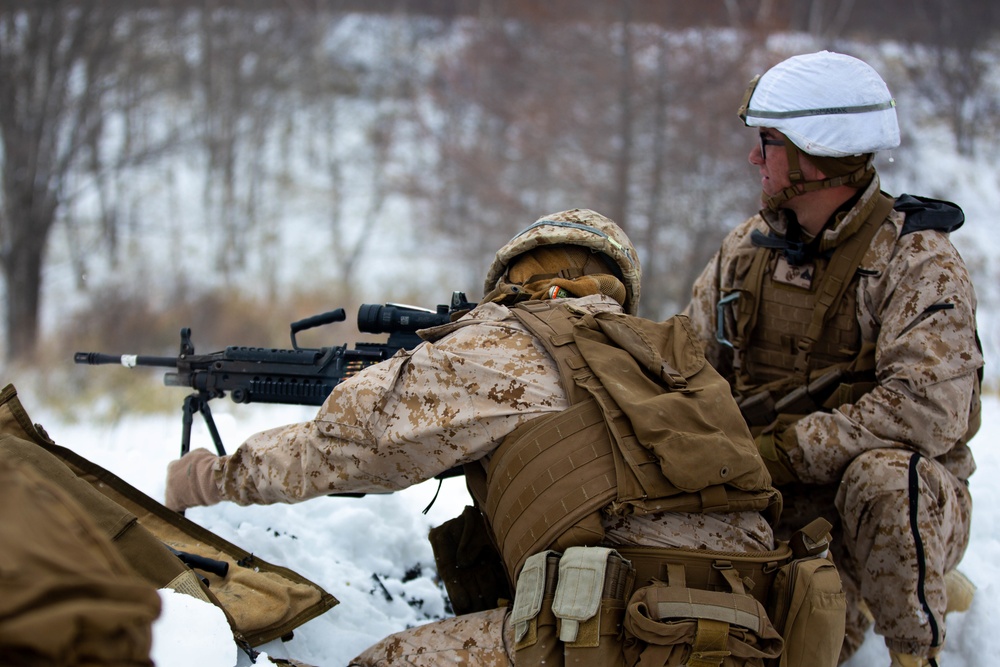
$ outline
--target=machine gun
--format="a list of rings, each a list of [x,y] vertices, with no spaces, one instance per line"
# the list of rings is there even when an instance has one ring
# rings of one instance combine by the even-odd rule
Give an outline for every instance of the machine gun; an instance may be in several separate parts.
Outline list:
[[[77,352],[74,358],[75,363],[96,365],[119,364],[127,367],[144,366],[175,368],[164,375],[165,386],[191,387],[196,390],[185,399],[183,406],[181,456],[189,452],[193,416],[197,412],[201,413],[219,455],[226,454],[208,402],[229,394],[232,401],[238,403],[271,403],[320,406],[336,385],[366,367],[389,358],[401,349],[411,349],[422,342],[416,331],[449,322],[454,314],[471,309],[475,304],[468,302],[463,292],[453,292],[450,305],[441,305],[432,310],[397,304],[362,304],[358,313],[358,330],[365,333],[388,334],[386,343],[358,343],[350,350],[347,345],[319,348],[300,348],[296,341],[296,333],[315,327],[346,320],[343,307],[291,323],[291,349],[260,348],[231,346],[222,351],[196,355],[189,328],[181,329],[180,354],[176,357],[107,354],[94,352]]]

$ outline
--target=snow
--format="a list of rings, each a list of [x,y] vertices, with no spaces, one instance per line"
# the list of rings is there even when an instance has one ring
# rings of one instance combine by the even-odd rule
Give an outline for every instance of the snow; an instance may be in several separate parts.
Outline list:
[[[294,569],[338,598],[341,604],[297,629],[289,642],[276,640],[260,647],[257,664],[269,664],[266,656],[291,658],[319,667],[345,665],[359,652],[385,635],[447,615],[442,589],[435,583],[432,553],[426,536],[429,529],[458,514],[469,500],[461,479],[444,480],[438,497],[427,514],[422,513],[437,493],[437,481],[427,482],[395,494],[316,499],[296,505],[239,507],[229,503],[188,510],[185,516],[268,561]],[[970,611],[948,616],[948,638],[941,661],[950,667],[970,667],[983,664],[986,656],[1000,655],[1000,633],[990,632],[990,609],[1000,608],[1000,537],[997,532],[1000,503],[1000,451],[990,445],[1000,436],[1000,397],[985,396],[983,427],[972,443],[979,467],[970,484],[975,505],[970,546],[961,567],[979,588]],[[41,423],[56,441],[113,472],[157,500],[163,500],[165,465],[178,455],[181,429],[180,407],[176,415],[125,417],[112,426],[64,422],[47,410],[43,399],[21,394],[22,401],[33,421]],[[248,656],[237,649],[218,610],[207,604],[164,592],[164,611],[154,628],[154,657],[158,667],[197,665],[204,667],[245,667],[252,664]],[[225,401],[213,402],[213,410],[224,444],[231,449],[252,433],[277,425],[310,419],[313,408],[264,405],[235,405]],[[871,635],[848,666],[888,665],[888,654],[880,638]],[[193,446],[212,447],[209,434],[199,422],[192,431]]]
[[[222,611],[214,605],[168,589],[160,589],[162,605],[161,616],[153,626],[153,644],[151,656],[155,664],[161,667],[169,665],[235,665],[238,658],[238,649],[232,640],[228,623]],[[197,632],[192,632],[191,628],[198,628]]]

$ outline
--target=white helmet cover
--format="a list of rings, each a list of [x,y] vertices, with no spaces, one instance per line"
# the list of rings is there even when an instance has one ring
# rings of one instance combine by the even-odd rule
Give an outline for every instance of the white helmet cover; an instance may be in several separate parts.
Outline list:
[[[641,279],[641,269],[636,250],[630,240],[621,228],[609,218],[589,209],[571,209],[542,217],[515,236],[498,251],[486,277],[484,290],[487,294],[494,288],[514,258],[537,247],[564,244],[581,246],[605,255],[620,272],[620,277],[626,289],[626,301],[623,305],[626,312],[632,314],[637,313]]]
[[[901,142],[894,101],[884,81],[872,67],[857,58],[827,51],[792,57],[776,65],[753,82],[739,114],[747,126],[774,128],[786,136],[804,153],[817,156],[844,157],[894,148]]]

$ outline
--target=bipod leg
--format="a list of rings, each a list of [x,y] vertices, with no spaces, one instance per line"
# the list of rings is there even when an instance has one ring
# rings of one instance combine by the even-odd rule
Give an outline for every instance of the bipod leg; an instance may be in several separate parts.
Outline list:
[[[221,438],[213,418],[209,405],[209,398],[203,395],[201,399],[199,407],[205,422],[210,432],[218,454],[220,456],[225,456],[226,453],[222,443]]]
[[[190,452],[190,445],[193,416],[196,411],[201,413],[212,437],[218,455],[223,457],[226,453],[208,403],[211,397],[203,393],[195,393],[186,397],[183,405],[181,457]]]
[[[193,417],[193,412],[199,408],[196,407],[199,396],[196,394],[191,394],[185,398],[183,405],[182,424],[182,433],[180,455],[182,457],[190,451],[190,442]]]

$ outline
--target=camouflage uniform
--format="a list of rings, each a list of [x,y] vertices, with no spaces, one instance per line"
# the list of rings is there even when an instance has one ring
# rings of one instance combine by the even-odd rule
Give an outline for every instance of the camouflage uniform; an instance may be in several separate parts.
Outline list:
[[[212,461],[217,497],[244,504],[300,501],[334,492],[367,492],[394,491],[428,479],[455,466],[487,458],[508,433],[531,419],[566,409],[569,405],[553,360],[538,341],[501,305],[487,302],[465,316],[478,323],[465,326],[432,343],[427,343],[368,369],[336,387],[313,421],[269,430],[252,437],[232,454]],[[358,664],[430,664],[463,661],[486,665],[512,664],[511,643],[502,636],[507,611],[500,609],[440,621],[386,638],[358,657]],[[606,517],[608,545],[688,546],[727,551],[759,551],[774,548],[771,528],[760,513],[698,514],[667,513]],[[596,295],[574,299],[575,304],[592,312],[621,312],[620,305],[606,296]]]
[[[875,345],[876,387],[855,402],[802,417],[789,426],[784,439],[788,467],[801,483],[780,487],[786,502],[782,528],[800,525],[804,517],[826,515],[836,527],[837,560],[851,604],[843,660],[860,645],[868,623],[857,603],[864,598],[891,651],[931,655],[943,643],[946,600],[943,575],[958,564],[968,543],[971,503],[966,481],[976,467],[965,441],[977,427],[978,401],[977,373],[983,362],[976,335],[974,292],[966,267],[945,233],[927,229],[901,235],[905,214],[894,210],[879,228],[856,273],[856,319],[861,341]],[[685,310],[706,346],[706,357],[725,374],[733,352],[716,338],[717,305],[721,294],[742,287],[754,254],[769,251],[750,244],[752,231],[769,231],[760,214],[734,229],[694,285],[692,301]],[[822,241],[835,248],[856,214],[879,191],[877,176],[849,213],[823,232]]]

